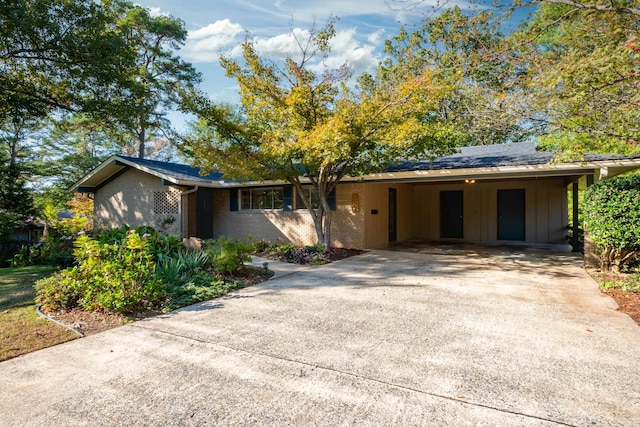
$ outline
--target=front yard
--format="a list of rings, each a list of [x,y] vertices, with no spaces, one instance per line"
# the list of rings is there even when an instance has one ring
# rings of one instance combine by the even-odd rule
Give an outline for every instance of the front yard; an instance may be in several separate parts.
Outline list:
[[[41,318],[36,314],[34,301],[35,293],[33,285],[39,279],[50,276],[56,269],[49,266],[30,266],[32,267],[10,268],[0,269],[0,361],[11,358],[77,338],[78,335],[67,329]]]

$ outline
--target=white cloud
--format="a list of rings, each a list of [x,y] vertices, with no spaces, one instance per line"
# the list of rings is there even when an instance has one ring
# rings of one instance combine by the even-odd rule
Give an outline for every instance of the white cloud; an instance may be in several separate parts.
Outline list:
[[[325,65],[331,68],[337,68],[347,64],[358,74],[365,71],[371,72],[375,70],[379,59],[375,52],[375,46],[371,44],[362,44],[356,38],[357,34],[355,29],[351,28],[343,31],[338,31],[331,41],[331,51],[325,63],[321,63],[321,56],[315,57],[309,65],[310,69],[318,73],[322,72]],[[274,60],[283,60],[289,57],[296,61],[300,60],[302,55],[301,48],[305,47],[310,36],[309,30],[297,28],[290,33],[267,38],[263,37],[254,38],[256,49],[260,56]],[[234,57],[241,57],[242,51],[239,45],[230,50],[230,55]]]
[[[240,42],[239,35],[245,32],[244,28],[239,24],[233,23],[228,19],[220,20],[201,28],[189,32],[184,47],[181,51],[181,56],[193,62],[212,62],[218,59],[220,51],[231,49]]]
[[[371,43],[375,45],[377,45],[382,41],[380,40],[384,40],[385,29],[382,29],[382,28],[377,31],[371,34],[367,37],[367,40]]]
[[[160,7],[149,7],[147,8],[151,17],[166,16],[170,15],[166,12],[163,12]]]

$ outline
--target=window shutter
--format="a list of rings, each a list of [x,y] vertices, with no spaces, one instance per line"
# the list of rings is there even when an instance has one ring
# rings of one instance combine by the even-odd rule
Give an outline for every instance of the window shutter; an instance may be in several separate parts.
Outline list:
[[[288,185],[283,187],[283,210],[286,211],[292,211],[293,209],[293,189],[292,185]]]
[[[336,210],[336,189],[334,188],[329,194],[327,198],[327,202],[331,211]]]
[[[230,194],[230,211],[238,211],[238,189],[231,189],[229,190]]]

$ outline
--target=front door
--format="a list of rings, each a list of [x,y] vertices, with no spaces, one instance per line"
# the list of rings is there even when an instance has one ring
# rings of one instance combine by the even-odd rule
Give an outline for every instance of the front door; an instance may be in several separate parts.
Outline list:
[[[397,190],[394,188],[389,188],[388,195],[388,212],[389,210],[388,218],[388,242],[395,242],[397,239]]]
[[[209,239],[213,237],[213,189],[209,188],[200,188],[196,193],[196,237],[203,239]]]
[[[497,208],[498,218],[498,240],[508,240],[521,241],[525,240],[525,189],[513,189],[511,190],[498,190],[497,196],[498,204]]]
[[[440,238],[463,238],[463,191],[440,191]]]

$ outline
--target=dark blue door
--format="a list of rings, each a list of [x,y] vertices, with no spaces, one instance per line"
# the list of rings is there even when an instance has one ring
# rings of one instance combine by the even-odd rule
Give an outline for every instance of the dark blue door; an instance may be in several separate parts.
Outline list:
[[[397,239],[397,193],[395,188],[389,188],[388,195],[388,242],[395,242]]]
[[[498,204],[497,210],[498,214],[498,240],[508,240],[521,241],[525,240],[525,189],[513,189],[511,190],[498,190],[497,196]]]
[[[213,237],[213,189],[209,188],[200,188],[196,193],[196,237],[203,239],[209,239]]]
[[[463,238],[463,191],[440,191],[440,238]]]

